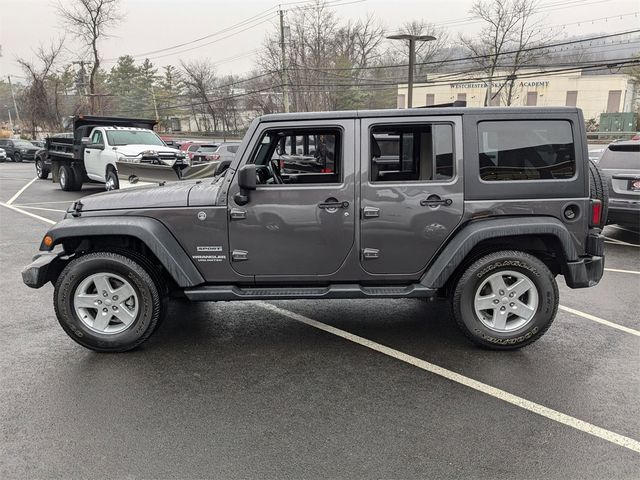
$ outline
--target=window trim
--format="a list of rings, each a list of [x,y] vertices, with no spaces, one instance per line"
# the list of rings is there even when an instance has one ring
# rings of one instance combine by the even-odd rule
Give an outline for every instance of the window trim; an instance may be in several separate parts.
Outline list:
[[[529,119],[531,118],[519,118],[514,120],[500,119],[481,120],[477,122],[475,126],[477,138],[476,151],[478,157],[474,160],[477,166],[478,178],[481,184],[498,185],[516,184],[520,185],[544,182],[549,183],[570,182],[576,180],[578,175],[578,151],[576,148],[576,131],[574,123],[571,119],[567,118]],[[481,176],[479,158],[481,152],[481,148],[480,124],[487,123],[505,122],[506,121],[511,123],[524,122],[548,122],[563,121],[568,123],[571,128],[574,152],[574,173],[572,177],[557,179],[535,179],[513,180],[484,180]]]
[[[340,125],[332,125],[321,125],[299,126],[283,125],[279,127],[267,127],[257,132],[256,141],[247,161],[243,165],[255,164],[253,161],[256,154],[261,145],[261,141],[268,132],[273,131],[280,131],[284,130],[291,131],[318,130],[334,130],[339,133],[340,149],[340,163],[339,182],[333,182],[303,183],[281,184],[256,184],[256,190],[287,187],[296,189],[305,188],[313,188],[317,186],[344,186],[345,182],[344,167],[345,135],[344,128]]]
[[[371,124],[368,129],[367,142],[368,147],[367,154],[367,179],[368,185],[377,187],[381,185],[399,186],[412,185],[422,185],[427,184],[436,186],[445,185],[451,185],[457,182],[459,173],[457,167],[456,130],[456,123],[452,121],[437,120],[433,121],[424,121],[393,123],[387,122]],[[372,130],[375,128],[389,126],[393,127],[402,126],[414,126],[417,125],[447,125],[451,127],[452,149],[452,162],[453,174],[451,178],[447,180],[436,179],[432,180],[389,181],[373,181],[371,178],[372,171],[371,166],[371,137],[373,134]]]

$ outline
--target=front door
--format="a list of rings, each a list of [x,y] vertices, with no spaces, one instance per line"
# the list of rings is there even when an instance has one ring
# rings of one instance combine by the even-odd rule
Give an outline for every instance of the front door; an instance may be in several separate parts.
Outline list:
[[[419,274],[459,223],[463,213],[462,150],[461,117],[406,117],[392,118],[363,119],[361,125],[361,242],[361,260],[363,268],[371,274]]]
[[[253,152],[248,152],[240,167],[248,163],[255,163],[258,177],[257,188],[249,193],[249,202],[243,205],[236,203],[234,197],[239,190],[236,173],[228,195],[230,260],[235,271],[244,275],[255,275],[257,281],[277,280],[276,276],[301,277],[308,276],[310,282],[327,280],[337,272],[355,247],[355,227],[358,210],[355,201],[354,176],[355,119],[346,119],[326,122],[312,121],[286,124],[279,122],[274,126],[263,124],[255,133],[251,143],[255,145]]]
[[[101,159],[104,150],[95,147],[95,145],[105,145],[102,131],[98,130],[94,130],[91,137],[91,143],[85,147],[84,154],[84,160],[85,168],[89,177],[94,180],[104,181],[106,173],[104,165]]]

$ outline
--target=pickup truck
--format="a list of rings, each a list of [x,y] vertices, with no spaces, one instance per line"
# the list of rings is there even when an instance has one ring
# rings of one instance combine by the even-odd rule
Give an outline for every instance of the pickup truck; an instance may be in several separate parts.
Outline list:
[[[604,272],[603,195],[606,185],[588,156],[583,112],[575,108],[439,108],[282,114],[265,115],[253,121],[228,168],[211,178],[97,194],[72,203],[64,219],[46,233],[33,263],[22,271],[24,284],[37,289],[49,281],[55,285],[53,302],[59,323],[72,339],[90,349],[107,352],[131,350],[149,338],[161,321],[168,297],[175,296],[197,301],[363,298],[380,301],[390,298],[448,299],[453,320],[470,340],[484,347],[503,350],[522,347],[539,339],[550,327],[558,310],[559,294],[556,277],[562,275],[570,289],[596,286]]]
[[[73,133],[66,135],[52,135],[45,140],[45,148],[36,154],[36,172],[40,178],[47,178],[50,171],[53,175],[53,182],[59,182],[62,191],[76,191],[81,189],[83,183],[89,181],[104,183],[106,190],[117,190],[120,186],[119,163],[148,165],[162,166],[171,171],[170,180],[179,179],[176,171],[187,166],[184,155],[176,149],[167,147],[157,134],[152,130],[156,122],[152,120],[112,117],[77,116],[73,118]]]

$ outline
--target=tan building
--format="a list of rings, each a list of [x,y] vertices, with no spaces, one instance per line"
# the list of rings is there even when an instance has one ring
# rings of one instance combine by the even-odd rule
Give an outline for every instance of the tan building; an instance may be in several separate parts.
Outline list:
[[[533,76],[524,69],[518,74],[521,78],[515,79],[515,86],[512,96],[511,106],[577,106],[583,110],[585,119],[599,119],[600,114],[606,112],[625,112],[636,111],[638,107],[638,92],[640,88],[628,74],[584,75],[579,72],[546,74],[542,73]],[[450,74],[432,75],[429,84],[415,84],[413,92],[413,106],[418,107],[452,102],[458,100],[465,100],[468,106],[483,106],[487,87],[486,82],[471,79],[474,77],[482,77],[481,72],[473,75],[454,77]],[[506,87],[498,80],[492,84],[492,92],[495,96],[491,104],[497,106],[507,104]],[[407,85],[398,85],[398,108],[406,108]]]

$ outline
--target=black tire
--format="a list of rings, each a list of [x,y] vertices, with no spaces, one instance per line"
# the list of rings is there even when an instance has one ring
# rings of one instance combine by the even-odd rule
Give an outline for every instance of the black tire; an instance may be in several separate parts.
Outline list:
[[[44,160],[40,158],[36,158],[35,163],[36,174],[39,179],[47,179],[49,175],[50,171],[48,170],[44,164]]]
[[[78,169],[73,169],[74,175],[74,179],[72,187],[72,191],[81,191],[83,184],[83,179],[84,175],[83,172],[76,170]]]
[[[607,222],[609,194],[608,186],[604,176],[598,166],[590,160],[589,163],[590,198],[600,200],[602,205],[601,216],[601,220],[598,226],[601,228],[605,226]]]
[[[107,171],[105,179],[106,180],[105,187],[106,191],[115,190],[119,190],[119,181],[118,176],[115,170],[110,167]]]
[[[137,262],[127,256],[112,252],[94,252],[74,259],[64,269],[56,282],[54,294],[54,303],[56,315],[61,326],[72,339],[84,347],[99,352],[124,352],[136,348],[149,338],[158,327],[165,306],[158,281],[147,269],[147,265]],[[101,333],[93,330],[79,318],[74,307],[74,294],[83,281],[90,276],[98,273],[115,274],[129,281],[139,301],[136,317],[126,329],[117,333]]]
[[[76,184],[75,174],[73,170],[70,166],[66,165],[62,165],[59,170],[59,182],[60,186],[63,191],[73,191]]]
[[[16,152],[13,156],[13,161],[16,163],[22,163],[22,158],[20,153]]]
[[[497,350],[507,350],[521,348],[539,339],[548,329],[552,323],[557,312],[559,296],[557,284],[553,275],[544,263],[532,255],[519,251],[499,251],[483,256],[468,267],[461,275],[456,285],[452,299],[452,308],[454,319],[461,330],[472,342],[484,347]],[[537,309],[530,320],[520,327],[508,332],[496,331],[481,321],[476,312],[474,304],[476,293],[487,279],[496,273],[508,271],[514,272],[527,278],[535,287],[538,299]],[[505,293],[499,302],[511,303]],[[507,314],[509,319],[518,317]]]

